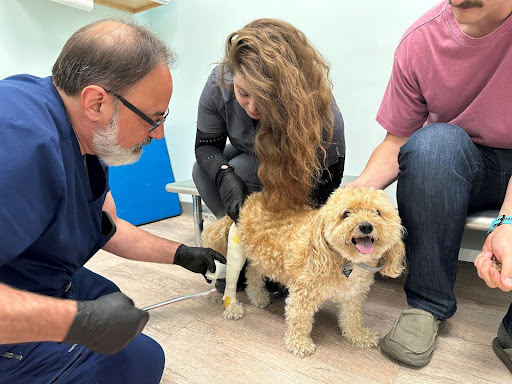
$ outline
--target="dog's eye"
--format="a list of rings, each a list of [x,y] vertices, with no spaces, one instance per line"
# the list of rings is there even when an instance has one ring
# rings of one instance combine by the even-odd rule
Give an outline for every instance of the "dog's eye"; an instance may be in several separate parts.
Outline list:
[[[381,214],[379,210],[376,210],[376,215],[378,216],[382,215]]]
[[[346,219],[349,215],[350,217],[350,210],[349,212],[348,210],[344,212],[342,216],[342,219]]]

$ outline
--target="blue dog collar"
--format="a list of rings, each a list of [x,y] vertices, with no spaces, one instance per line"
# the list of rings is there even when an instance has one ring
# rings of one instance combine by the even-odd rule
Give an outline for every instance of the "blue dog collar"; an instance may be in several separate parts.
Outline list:
[[[512,216],[510,216],[502,215],[493,220],[491,224],[487,233],[488,234],[490,234],[494,229],[502,224],[512,224]]]

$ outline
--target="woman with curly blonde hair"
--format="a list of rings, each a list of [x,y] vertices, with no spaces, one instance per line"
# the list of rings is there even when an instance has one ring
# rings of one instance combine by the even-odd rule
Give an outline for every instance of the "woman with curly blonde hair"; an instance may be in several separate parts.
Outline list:
[[[227,214],[235,221],[247,193],[263,189],[270,208],[275,209],[322,205],[333,190],[339,186],[343,174],[345,147],[342,117],[333,97],[328,64],[300,31],[287,22],[274,19],[257,19],[227,37],[224,60],[212,72],[203,90],[199,104],[195,150],[197,162],[194,166],[193,177],[202,198],[215,216],[221,217]],[[226,146],[227,137],[231,144]]]

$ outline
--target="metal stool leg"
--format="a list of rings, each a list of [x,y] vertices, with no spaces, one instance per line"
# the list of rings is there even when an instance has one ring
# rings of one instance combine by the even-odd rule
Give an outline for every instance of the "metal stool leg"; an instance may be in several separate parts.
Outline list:
[[[203,230],[203,219],[202,210],[201,197],[199,196],[193,195],[193,218],[195,233],[195,238],[196,246],[201,246],[201,234]]]

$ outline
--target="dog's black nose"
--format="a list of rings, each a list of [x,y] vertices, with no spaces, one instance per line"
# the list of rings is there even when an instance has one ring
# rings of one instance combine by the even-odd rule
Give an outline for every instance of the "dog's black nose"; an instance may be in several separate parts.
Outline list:
[[[373,228],[372,224],[368,222],[364,222],[359,225],[359,229],[362,233],[367,234],[371,233],[373,229]]]

